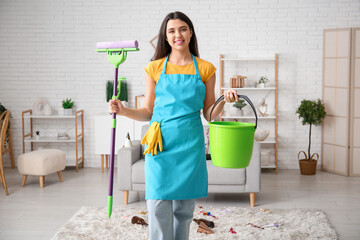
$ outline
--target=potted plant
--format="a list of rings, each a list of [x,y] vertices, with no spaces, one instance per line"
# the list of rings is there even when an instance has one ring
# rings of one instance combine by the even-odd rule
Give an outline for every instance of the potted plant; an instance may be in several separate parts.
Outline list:
[[[9,140],[8,137],[9,132],[8,134],[8,132],[10,128],[10,123],[9,121],[8,127],[5,138],[5,146],[7,146]],[[7,110],[5,106],[3,106],[0,102],[0,115]],[[11,119],[11,115],[10,113],[10,117]]]
[[[309,138],[308,155],[303,151],[298,152],[298,157],[300,168],[301,174],[306,175],[314,175],[316,172],[317,161],[319,158],[319,154],[315,153],[311,155],[310,149],[311,145],[311,133],[312,125],[319,126],[326,115],[325,107],[323,103],[320,99],[314,100],[306,100],[302,100],[300,105],[296,112],[299,116],[297,117],[302,118],[302,125],[310,124]],[[301,153],[305,154],[305,159],[299,159]],[[314,159],[316,156],[316,160]]]
[[[113,81],[107,81],[106,86],[106,102],[109,102],[111,99],[113,95]]]
[[[258,81],[258,87],[263,88],[267,85],[266,84],[270,82],[270,80],[265,76],[261,76],[259,80]]]
[[[247,104],[246,105],[245,100],[241,99],[238,99],[240,100],[236,102],[233,104],[233,108],[234,107],[238,109],[237,114],[240,114],[238,115],[243,116],[243,110],[242,110]]]
[[[72,114],[72,109],[74,105],[74,101],[72,101],[71,97],[70,99],[66,98],[68,99],[64,99],[62,102],[62,105],[64,109],[64,115],[67,116],[71,116]]]
[[[122,101],[123,104],[126,108],[128,105],[128,96],[127,85],[126,78],[124,77],[119,77],[118,79],[118,83],[117,96],[120,101]],[[113,94],[113,81],[107,81],[106,88],[106,100],[108,103],[111,98],[112,100]]]

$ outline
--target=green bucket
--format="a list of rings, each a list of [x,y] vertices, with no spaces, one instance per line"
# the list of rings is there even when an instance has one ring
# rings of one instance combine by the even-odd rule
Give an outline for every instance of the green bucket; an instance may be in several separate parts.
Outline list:
[[[255,123],[239,122],[209,122],[209,130],[210,152],[213,165],[222,168],[245,168],[249,166],[251,159],[253,150],[254,136],[257,125],[257,115],[254,106],[248,97],[244,95],[238,95],[239,97],[245,99],[253,109],[256,118]],[[224,99],[223,94],[215,103],[210,114],[210,120],[212,111],[219,102]]]

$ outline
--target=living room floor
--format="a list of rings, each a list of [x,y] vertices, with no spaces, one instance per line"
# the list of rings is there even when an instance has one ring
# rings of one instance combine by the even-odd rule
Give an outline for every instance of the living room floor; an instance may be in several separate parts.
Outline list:
[[[103,174],[99,168],[90,168],[80,169],[77,174],[74,168],[67,168],[63,173],[64,182],[60,183],[57,174],[48,175],[45,179],[45,187],[40,190],[38,177],[32,176],[28,177],[25,187],[21,187],[22,177],[16,169],[5,168],[6,178],[10,195],[6,196],[1,186],[0,189],[0,239],[34,239],[38,240],[51,238],[63,224],[69,220],[82,206],[107,206],[108,177],[109,173],[107,169]],[[314,176],[302,176],[298,170],[280,170],[276,176],[273,170],[263,169],[262,176],[261,192],[256,195],[256,208],[265,208],[269,209],[280,208],[314,208],[324,210],[339,235],[339,239],[360,239],[360,177],[345,177],[320,171]],[[205,206],[221,207],[234,206],[245,208],[250,207],[249,194],[216,194],[210,193],[209,197],[197,200],[197,204]],[[146,211],[146,205],[143,192],[139,193],[130,192],[129,205],[142,207]],[[123,201],[122,192],[114,191],[114,207],[122,205]]]

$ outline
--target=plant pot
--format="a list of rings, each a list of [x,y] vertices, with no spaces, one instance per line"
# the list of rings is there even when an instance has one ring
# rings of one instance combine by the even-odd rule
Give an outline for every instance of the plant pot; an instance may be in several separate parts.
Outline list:
[[[265,88],[265,83],[258,83],[257,87],[258,86],[260,88]]]
[[[317,162],[319,158],[319,154],[315,153],[309,159],[304,151],[300,151],[298,154],[299,165],[301,174],[304,175],[314,175],[316,174]],[[299,159],[301,153],[303,153],[305,155],[305,159]],[[315,160],[313,159],[315,155],[318,158]]]
[[[63,115],[66,116],[72,116],[72,109],[63,109]]]
[[[35,140],[39,140],[40,138],[40,136],[39,135],[35,135]]]

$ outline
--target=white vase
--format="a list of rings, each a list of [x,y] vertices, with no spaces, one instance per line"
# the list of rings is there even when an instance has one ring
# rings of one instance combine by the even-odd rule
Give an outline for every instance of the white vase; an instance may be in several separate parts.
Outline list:
[[[66,116],[72,116],[72,109],[63,109],[63,115]]]
[[[260,88],[265,88],[265,83],[259,83],[257,86]]]
[[[39,135],[35,135],[35,139],[38,140],[40,139],[40,136]]]
[[[124,147],[127,148],[131,148],[132,147],[132,143],[131,140],[130,140],[126,138],[125,140]]]

